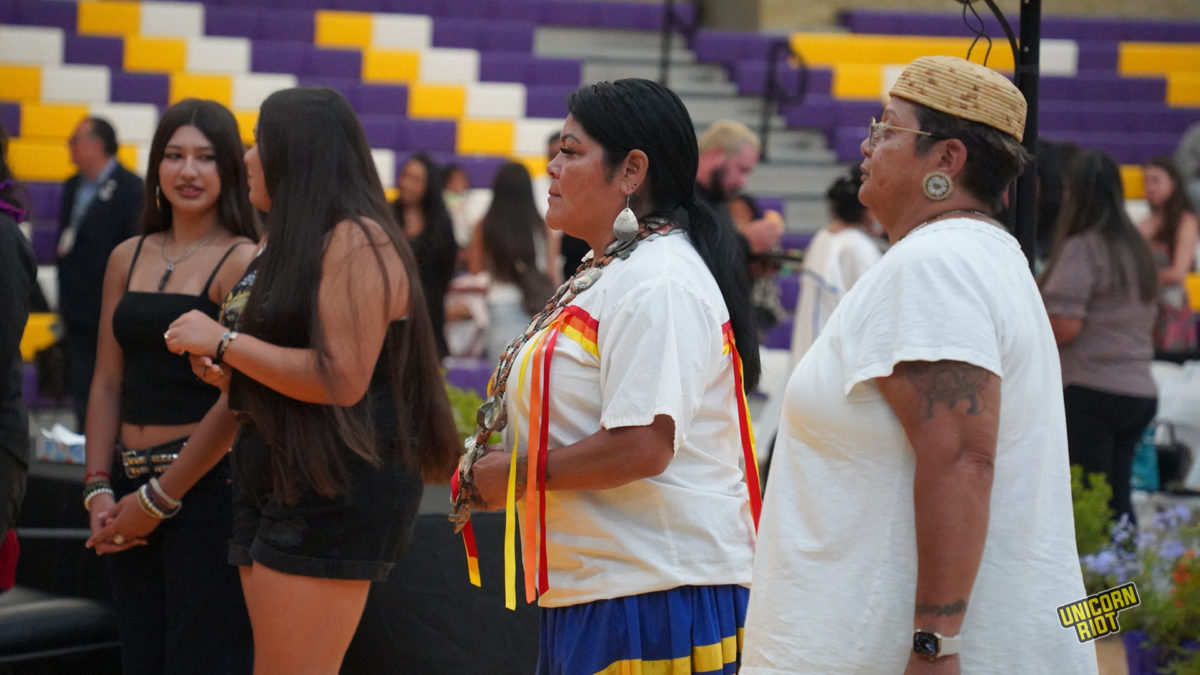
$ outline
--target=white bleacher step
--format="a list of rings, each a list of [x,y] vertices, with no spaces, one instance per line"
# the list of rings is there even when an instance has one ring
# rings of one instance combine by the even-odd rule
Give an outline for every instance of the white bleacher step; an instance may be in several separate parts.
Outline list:
[[[535,31],[534,44],[534,54],[538,56],[589,60],[604,59],[657,60],[661,57],[661,33],[657,31],[539,27]],[[695,63],[695,55],[687,48],[683,37],[676,35],[672,37],[671,63]]]
[[[669,85],[679,95],[691,94],[717,96],[731,96],[737,94],[736,85],[729,81],[723,68],[711,64],[673,63],[668,71]],[[589,59],[583,66],[582,75],[583,82],[610,81],[623,78],[635,77],[658,81],[660,73],[660,63],[656,60],[650,61],[626,59],[597,59]]]
[[[787,198],[802,197],[823,196],[832,182],[844,172],[844,166],[837,164],[820,165],[804,164],[788,164],[771,162],[759,165],[750,175],[745,188],[752,195],[773,195]]]
[[[821,197],[793,197],[785,199],[785,210],[784,217],[787,231],[800,233],[815,232],[829,223],[830,215],[825,199]]]

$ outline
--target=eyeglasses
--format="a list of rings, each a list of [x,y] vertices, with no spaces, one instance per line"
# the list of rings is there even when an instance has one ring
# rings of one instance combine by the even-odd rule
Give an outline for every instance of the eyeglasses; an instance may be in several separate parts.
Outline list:
[[[890,130],[910,132],[919,135],[942,139],[943,137],[923,130],[907,128],[895,126],[885,122],[877,121],[873,116],[870,121],[868,140],[868,149],[873,150],[875,146],[883,137],[884,133]]]

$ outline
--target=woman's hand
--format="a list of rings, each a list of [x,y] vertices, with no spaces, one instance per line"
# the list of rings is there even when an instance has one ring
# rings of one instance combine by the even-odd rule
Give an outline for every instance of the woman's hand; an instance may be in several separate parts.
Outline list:
[[[472,468],[472,482],[476,492],[472,499],[472,507],[479,510],[492,511],[504,508],[507,500],[508,479],[511,454],[501,450],[489,450],[475,461]],[[517,500],[523,496],[526,482],[525,475],[527,470],[526,455],[522,454],[517,459],[517,471],[518,481],[516,486]]]
[[[164,334],[164,341],[169,351],[178,354],[213,355],[225,331],[223,326],[199,310],[191,310],[174,320]]]
[[[228,391],[231,374],[226,368],[213,362],[209,356],[200,356],[192,354],[188,357],[194,374],[200,379],[206,383],[216,387],[223,392]]]
[[[89,520],[91,535],[85,543],[85,547],[94,549],[98,555],[120,552],[132,547],[146,544],[145,536],[157,523],[143,530],[136,530],[132,520],[127,518],[120,525],[114,522],[122,512],[141,511],[140,506],[125,503],[131,499],[136,500],[136,494],[129,494],[117,504],[111,495],[102,493],[92,498],[90,505]],[[129,523],[129,529],[124,529],[125,523]]]

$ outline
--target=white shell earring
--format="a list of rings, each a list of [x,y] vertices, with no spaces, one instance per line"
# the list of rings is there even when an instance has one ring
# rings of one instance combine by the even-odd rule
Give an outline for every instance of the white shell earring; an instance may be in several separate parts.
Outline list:
[[[636,216],[630,207],[631,198],[631,194],[626,194],[626,206],[617,216],[613,224],[613,232],[615,237],[622,242],[629,241],[636,237],[640,227]]]
[[[946,174],[937,170],[929,172],[924,178],[922,184],[923,192],[927,198],[934,201],[940,201],[946,199],[951,193],[954,187],[952,179]]]

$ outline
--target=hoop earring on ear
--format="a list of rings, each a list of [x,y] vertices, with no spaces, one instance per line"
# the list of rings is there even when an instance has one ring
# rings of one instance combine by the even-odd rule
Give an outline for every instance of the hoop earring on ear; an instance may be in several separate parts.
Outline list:
[[[640,227],[636,216],[630,207],[631,198],[631,194],[626,194],[626,206],[618,215],[614,221],[613,226],[613,233],[617,240],[624,242],[630,241],[635,238],[639,231]]]
[[[945,173],[934,170],[925,175],[922,185],[923,191],[927,198],[934,201],[941,201],[949,197],[954,188],[953,180]]]

